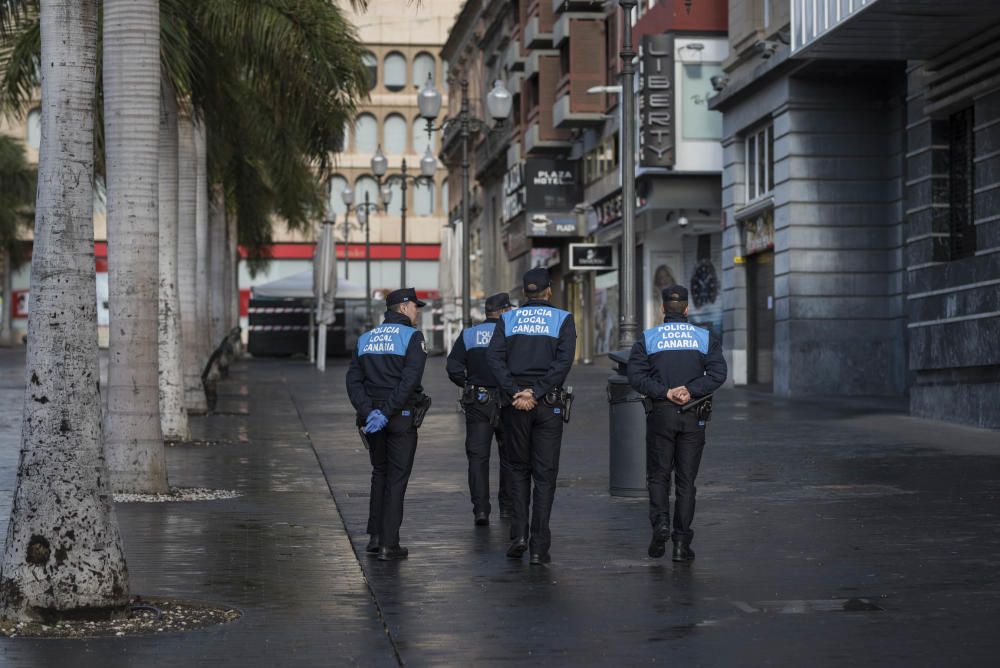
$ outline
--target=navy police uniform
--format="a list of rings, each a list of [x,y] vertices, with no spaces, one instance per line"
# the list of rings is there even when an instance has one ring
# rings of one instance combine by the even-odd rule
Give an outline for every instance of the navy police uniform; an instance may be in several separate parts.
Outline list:
[[[511,503],[508,497],[509,481],[508,466],[500,417],[500,396],[496,380],[487,363],[486,352],[499,319],[488,317],[485,322],[465,329],[460,333],[447,359],[446,369],[450,380],[463,389],[462,404],[466,418],[466,437],[465,444],[468,461],[468,479],[476,525],[487,525],[491,510],[489,477],[492,440],[496,438],[500,464],[498,500],[501,518],[509,515]],[[487,314],[499,314],[510,307],[509,294],[500,293],[485,300]]]
[[[682,411],[680,406],[667,399],[668,390],[686,386],[692,402],[715,392],[727,378],[727,368],[718,339],[706,329],[690,324],[682,313],[687,301],[687,290],[681,286],[670,286],[663,291],[663,303],[676,302],[676,308],[667,309],[663,323],[644,332],[642,339],[633,345],[628,364],[628,377],[631,386],[651,401],[651,409],[647,414],[646,444],[647,454],[647,482],[650,502],[649,517],[654,533],[649,556],[662,556],[668,535],[674,540],[674,560],[686,560],[694,557],[689,547],[693,536],[691,528],[695,507],[695,483],[705,443],[706,419],[693,410]],[[672,531],[669,527],[670,474],[674,476],[676,495]]]
[[[524,305],[503,315],[498,323],[487,351],[487,360],[501,389],[505,404],[502,413],[505,443],[511,472],[512,515],[510,557],[519,558],[530,544],[533,564],[547,561],[551,540],[549,520],[556,487],[565,406],[560,393],[575,357],[576,331],[572,314],[552,306],[548,301],[530,298]],[[529,294],[541,292],[551,284],[546,269],[536,268],[524,274],[524,290]],[[524,389],[532,389],[537,405],[530,411],[516,409],[510,404],[513,396]]]
[[[367,551],[399,547],[399,531],[403,517],[404,497],[412,469],[417,441],[417,430],[414,424],[414,409],[423,396],[421,382],[427,356],[423,335],[405,315],[387,309],[382,324],[361,335],[353,353],[346,380],[350,400],[356,410],[360,425],[375,410],[380,410],[388,420],[384,428],[367,435],[372,471],[369,514],[367,532],[372,536]],[[423,307],[413,288],[392,291],[386,298],[387,307],[409,301]]]

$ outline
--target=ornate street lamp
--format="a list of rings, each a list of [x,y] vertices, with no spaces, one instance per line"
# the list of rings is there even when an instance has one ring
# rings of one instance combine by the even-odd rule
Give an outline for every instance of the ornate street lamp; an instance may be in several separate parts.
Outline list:
[[[463,78],[460,83],[461,89],[461,104],[458,116],[444,119],[440,126],[435,127],[434,122],[440,112],[442,100],[441,95],[434,86],[430,76],[418,93],[417,100],[420,116],[425,119],[428,136],[435,131],[440,131],[455,123],[459,123],[462,146],[462,157],[461,161],[462,177],[461,217],[462,221],[462,305],[463,327],[471,327],[470,232],[469,209],[469,147],[471,132],[474,129],[488,133],[494,130],[485,121],[471,115],[469,107],[468,90],[468,81]],[[494,121],[500,125],[509,118],[512,107],[513,97],[502,81],[497,80],[487,97],[487,110]],[[421,162],[421,171],[426,174],[424,164],[429,155],[425,155]]]
[[[366,305],[364,326],[367,330],[372,324],[371,258],[370,245],[370,235],[369,212],[373,207],[377,209],[377,204],[369,203],[369,194],[366,188],[364,195],[364,202],[354,207],[355,194],[351,186],[346,186],[340,195],[347,208],[345,215],[345,279],[347,275],[349,246],[347,239],[348,222],[351,209],[354,208],[359,227],[363,227],[365,234],[365,299]]]
[[[420,162],[421,175],[408,175],[406,159],[401,161],[401,171],[396,174],[387,175],[388,167],[388,161],[379,145],[376,153],[371,160],[371,169],[377,180],[380,196],[387,212],[392,198],[391,184],[397,181],[401,187],[401,204],[400,208],[401,218],[401,260],[400,281],[401,287],[407,287],[406,268],[407,249],[406,245],[407,203],[406,194],[408,186],[412,183],[414,187],[421,185],[433,186],[433,178],[437,169],[437,162],[433,155],[428,147]]]

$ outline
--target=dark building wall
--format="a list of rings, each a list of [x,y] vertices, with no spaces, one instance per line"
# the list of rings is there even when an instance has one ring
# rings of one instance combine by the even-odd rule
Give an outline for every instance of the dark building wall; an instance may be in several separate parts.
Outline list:
[[[972,86],[967,97],[933,113],[927,113],[934,105],[934,83],[924,67],[913,67],[908,75],[907,126],[907,230],[909,365],[914,375],[910,393],[911,414],[1000,429],[1000,89],[977,94]],[[952,244],[954,196],[952,189],[951,114],[972,107],[973,111],[974,178],[972,196],[976,243],[973,255],[957,257]]]

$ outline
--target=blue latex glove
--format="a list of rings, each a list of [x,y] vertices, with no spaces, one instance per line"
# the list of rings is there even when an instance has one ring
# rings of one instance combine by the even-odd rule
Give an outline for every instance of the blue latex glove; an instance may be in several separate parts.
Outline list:
[[[376,409],[370,412],[366,420],[366,425],[363,430],[366,433],[374,433],[379,431],[387,425],[388,419],[381,411]]]

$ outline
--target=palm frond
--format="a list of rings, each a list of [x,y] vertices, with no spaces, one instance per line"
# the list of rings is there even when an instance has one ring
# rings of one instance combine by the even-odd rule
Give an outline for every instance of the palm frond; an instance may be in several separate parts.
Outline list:
[[[10,33],[15,32],[22,21],[38,14],[38,0],[0,0],[0,38],[8,36]]]
[[[0,82],[0,110],[7,116],[22,116],[35,96],[40,83],[39,59],[41,48],[41,37],[39,19],[36,15],[20,21],[15,29],[0,37],[0,71],[2,75]]]

